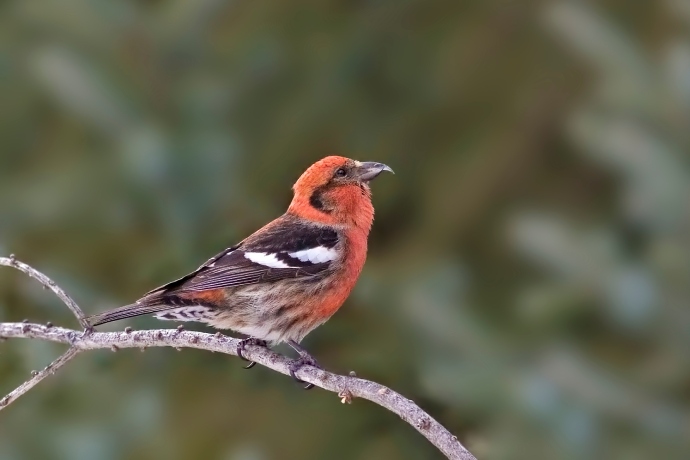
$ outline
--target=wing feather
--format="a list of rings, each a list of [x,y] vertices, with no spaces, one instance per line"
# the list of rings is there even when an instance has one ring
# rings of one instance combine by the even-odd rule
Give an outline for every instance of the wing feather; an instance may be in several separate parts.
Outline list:
[[[314,259],[314,262],[305,258],[303,254],[337,254],[336,247],[340,241],[337,232],[331,229],[300,222],[289,216],[283,216],[246,239],[239,244],[223,251],[210,259],[194,272],[151,291],[146,296],[177,292],[194,292],[278,281],[284,279],[314,277],[327,271],[331,265],[332,260]],[[266,254],[266,257],[255,257],[256,253]],[[251,260],[247,257],[246,253],[252,253]],[[262,259],[268,262],[262,264]]]
[[[289,215],[286,215],[269,224],[237,245],[227,249],[214,256],[192,273],[150,291],[136,303],[89,317],[90,324],[95,325],[126,318],[174,309],[188,304],[196,307],[199,302],[191,293],[216,290],[260,283],[270,283],[286,279],[318,277],[328,272],[338,256],[342,247],[338,233],[331,229],[309,224]],[[254,254],[247,259],[246,253]],[[203,295],[199,295],[203,304]]]

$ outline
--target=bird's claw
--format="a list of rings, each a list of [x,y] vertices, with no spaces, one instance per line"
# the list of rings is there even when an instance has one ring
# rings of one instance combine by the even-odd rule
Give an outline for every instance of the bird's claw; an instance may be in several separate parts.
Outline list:
[[[322,370],[322,368],[315,359],[310,355],[306,353],[300,353],[300,357],[297,359],[290,362],[289,367],[289,373],[292,378],[298,383],[305,383],[304,381],[298,378],[295,374],[300,368],[306,365],[312,366],[317,368]],[[314,384],[308,382],[304,389],[309,390],[313,388]]]
[[[257,363],[244,357],[243,352],[247,345],[253,345],[258,346],[267,347],[267,341],[259,339],[253,337],[249,337],[240,341],[237,346],[237,356],[246,361],[250,361],[248,365],[243,368],[248,369],[253,367]]]

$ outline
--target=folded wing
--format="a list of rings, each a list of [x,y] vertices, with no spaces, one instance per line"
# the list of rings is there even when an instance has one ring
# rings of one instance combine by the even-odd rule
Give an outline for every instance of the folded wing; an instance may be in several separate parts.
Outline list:
[[[185,303],[193,303],[197,293],[199,299],[207,298],[212,291],[260,283],[271,283],[287,279],[309,278],[318,277],[326,273],[340,257],[342,248],[337,232],[329,228],[301,222],[288,216],[284,216],[268,225],[239,244],[223,251],[209,260],[192,273],[152,290],[134,304],[122,307],[89,317],[89,324],[96,325],[130,317],[153,313],[158,313],[178,308]]]

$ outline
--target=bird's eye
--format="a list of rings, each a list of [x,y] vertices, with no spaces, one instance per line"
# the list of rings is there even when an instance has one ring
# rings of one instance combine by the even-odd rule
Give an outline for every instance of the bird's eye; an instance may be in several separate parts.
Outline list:
[[[336,170],[335,175],[337,177],[342,177],[346,176],[347,172],[344,168],[340,168]]]

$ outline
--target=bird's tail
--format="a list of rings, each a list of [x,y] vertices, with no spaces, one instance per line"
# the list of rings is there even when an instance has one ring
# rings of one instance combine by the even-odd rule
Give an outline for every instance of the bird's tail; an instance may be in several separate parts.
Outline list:
[[[160,303],[150,303],[142,302],[123,306],[98,314],[87,317],[86,319],[92,327],[106,323],[128,318],[154,313],[172,309],[174,307]]]

